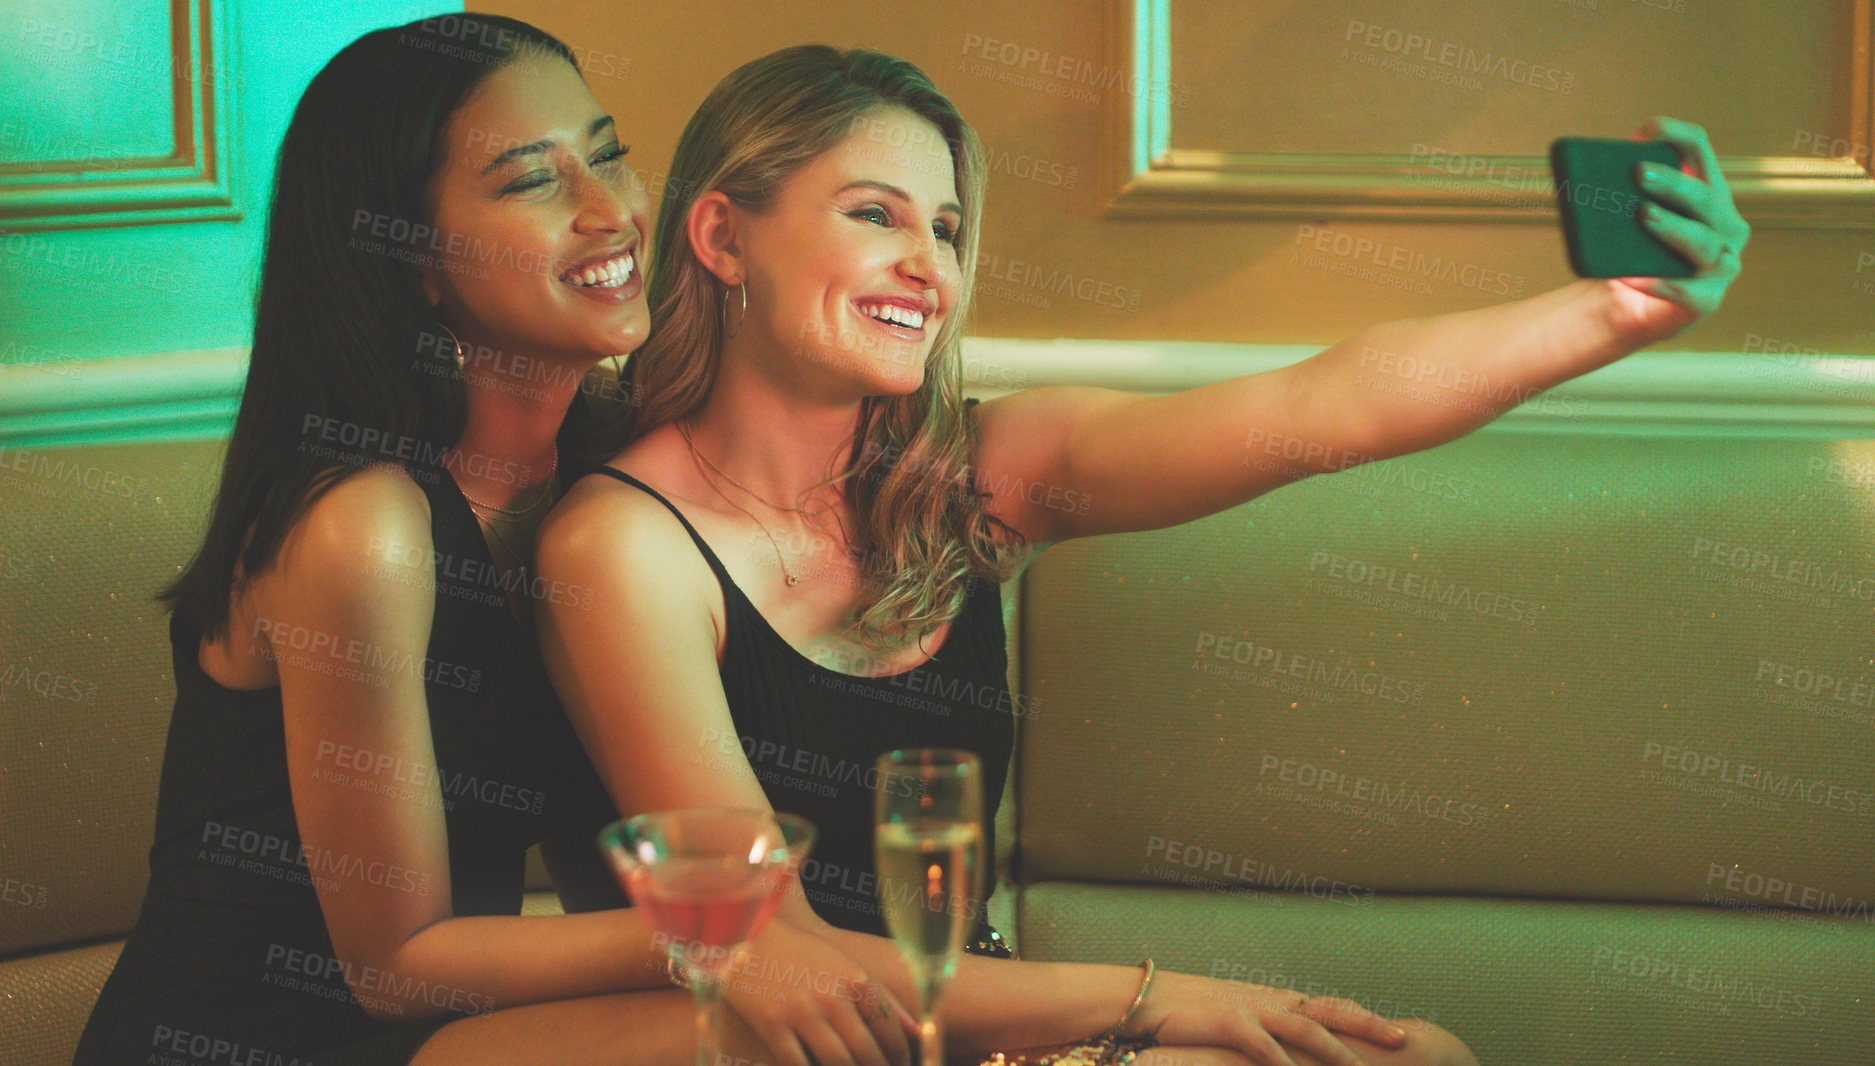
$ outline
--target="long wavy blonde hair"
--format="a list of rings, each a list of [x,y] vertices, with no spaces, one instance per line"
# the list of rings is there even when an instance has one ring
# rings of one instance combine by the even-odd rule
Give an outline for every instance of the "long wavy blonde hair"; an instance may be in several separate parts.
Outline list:
[[[860,561],[865,591],[849,632],[869,648],[902,643],[956,617],[975,578],[1004,581],[1020,561],[1021,536],[985,511],[988,495],[976,491],[972,463],[978,439],[962,395],[961,339],[974,285],[985,172],[981,143],[950,102],[915,65],[876,51],[818,46],[790,47],[745,64],[719,83],[691,118],[678,144],[658,217],[649,283],[651,338],[628,362],[629,395],[623,441],[629,442],[668,422],[686,418],[704,406],[716,381],[724,337],[719,311],[726,287],[694,256],[688,240],[687,217],[700,195],[719,190],[741,208],[760,213],[792,174],[849,136],[870,111],[883,106],[900,106],[936,125],[949,144],[964,220],[955,240],[962,272],[959,299],[937,333],[920,388],[906,395],[863,399],[845,477],[856,525],[847,531],[850,552]]]

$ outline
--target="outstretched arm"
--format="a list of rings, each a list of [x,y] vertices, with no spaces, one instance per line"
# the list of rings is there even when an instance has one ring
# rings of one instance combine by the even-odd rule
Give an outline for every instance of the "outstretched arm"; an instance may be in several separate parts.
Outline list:
[[[1684,160],[1682,172],[1646,170],[1644,189],[1678,211],[1656,211],[1642,223],[1699,267],[1695,278],[1583,280],[1536,297],[1482,309],[1372,326],[1300,363],[1163,397],[1143,397],[1113,390],[1067,387],[1039,388],[985,402],[975,408],[981,433],[978,463],[980,484],[1040,484],[1087,506],[1055,509],[1021,500],[998,500],[996,510],[1033,543],[1173,525],[1228,508],[1292,481],[1434,446],[1461,437],[1545,390],[1675,334],[1718,307],[1738,268],[1749,228],[1739,216],[1703,129],[1662,117],[1640,132],[1675,144]]]

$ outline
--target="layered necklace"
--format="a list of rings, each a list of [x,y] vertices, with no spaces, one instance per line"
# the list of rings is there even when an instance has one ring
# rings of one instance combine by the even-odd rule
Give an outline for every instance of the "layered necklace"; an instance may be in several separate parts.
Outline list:
[[[546,478],[541,483],[532,500],[521,507],[501,508],[479,500],[459,484],[460,491],[482,525],[507,557],[508,564],[519,574],[522,593],[531,597],[531,578],[527,552],[518,550],[502,531],[505,526],[523,547],[527,546],[538,517],[543,508],[557,497],[558,482],[557,473],[558,454],[556,446]],[[517,614],[525,619],[532,613],[517,602]]]
[[[780,504],[768,499],[737,480],[704,455],[696,448],[687,423],[679,419],[677,423],[678,430],[699,470],[715,492],[727,503],[750,519],[766,537],[774,550],[786,584],[791,587],[798,586],[802,578],[788,568],[785,555],[772,531],[748,509],[730,497],[720,486],[710,472],[767,506],[777,511],[798,514],[810,520],[829,513],[831,506],[813,510]],[[844,524],[836,512],[834,520],[840,524],[843,543],[846,538]],[[843,475],[822,484],[831,484],[843,479]]]

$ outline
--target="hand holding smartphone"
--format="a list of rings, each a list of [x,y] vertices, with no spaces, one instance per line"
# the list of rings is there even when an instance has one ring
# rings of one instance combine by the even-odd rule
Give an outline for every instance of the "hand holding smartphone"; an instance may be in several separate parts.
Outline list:
[[[1639,141],[1568,137],[1554,140],[1549,151],[1570,262],[1577,276],[1593,278],[1642,277],[1684,278],[1695,275],[1694,265],[1644,229],[1638,211],[1646,203],[1656,203],[1663,211],[1672,209],[1644,196],[1636,180],[1636,166],[1645,161],[1680,169],[1678,151],[1666,141]]]

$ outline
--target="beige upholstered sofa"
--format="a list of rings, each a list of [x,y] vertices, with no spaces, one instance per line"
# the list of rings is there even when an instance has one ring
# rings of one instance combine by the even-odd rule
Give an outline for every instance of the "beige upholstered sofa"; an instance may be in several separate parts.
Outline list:
[[[1485,1063],[1852,1063],[1875,1055],[1875,473],[1867,408],[1786,375],[1753,392],[1715,358],[1697,375],[1670,361],[1636,364],[1447,448],[1307,482],[1179,529],[1071,542],[1048,552],[1011,591],[1012,663],[1022,715],[999,916],[1027,957],[1135,962],[1354,998],[1392,1015],[1430,1019],[1462,1035]],[[159,442],[0,451],[0,1064],[65,1064],[143,891],[158,769],[172,691],[163,618],[149,595],[193,550],[218,465],[217,442]],[[1249,366],[1219,352],[1129,385],[1176,387]],[[1086,376],[1084,360],[1035,361],[1024,384]],[[1283,462],[1285,443],[1245,437],[1243,462]]]

